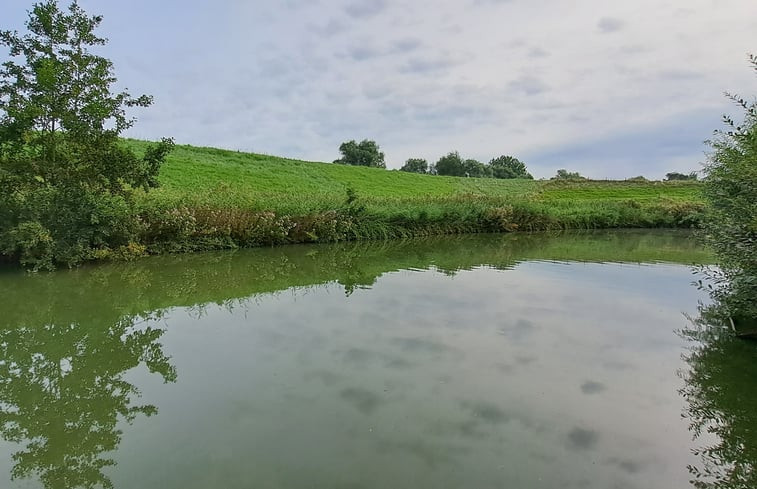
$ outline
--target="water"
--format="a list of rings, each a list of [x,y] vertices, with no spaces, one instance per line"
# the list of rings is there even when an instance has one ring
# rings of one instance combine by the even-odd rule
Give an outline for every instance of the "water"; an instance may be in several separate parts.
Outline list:
[[[401,242],[292,247],[148,259],[47,274],[0,273],[0,295],[5,298],[0,316],[0,488],[114,487],[119,488],[615,488],[690,487],[697,473],[714,487],[753,487],[757,402],[751,388],[757,364],[754,345],[697,330],[698,302],[707,298],[692,285],[691,264],[711,259],[685,232],[634,232],[454,237]]]

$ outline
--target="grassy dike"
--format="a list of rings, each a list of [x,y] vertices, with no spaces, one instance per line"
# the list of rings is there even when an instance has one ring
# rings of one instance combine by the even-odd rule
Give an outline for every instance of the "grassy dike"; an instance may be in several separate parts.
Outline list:
[[[191,251],[296,243],[393,238],[445,234],[576,229],[634,228],[691,228],[699,224],[704,208],[697,182],[655,182],[599,181],[566,182],[464,178],[421,175],[386,170],[301,161],[219,149],[178,146],[168,158],[160,172],[161,187],[146,194],[136,193],[136,201],[142,224],[140,238],[133,251],[153,253]],[[126,143],[139,152],[146,146],[145,142],[130,140]]]

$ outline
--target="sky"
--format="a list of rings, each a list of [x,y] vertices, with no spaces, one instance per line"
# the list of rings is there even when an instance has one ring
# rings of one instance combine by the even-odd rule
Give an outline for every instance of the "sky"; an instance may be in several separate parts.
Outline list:
[[[85,11],[105,17],[99,31],[110,43],[96,51],[112,60],[118,81],[113,88],[154,95],[154,106],[132,112],[138,121],[127,136],[151,140],[172,136],[178,143],[219,147],[315,161],[332,161],[340,156],[338,146],[346,140],[374,139],[386,156],[387,168],[399,168],[407,158],[425,158],[431,163],[451,151],[485,162],[504,153],[521,159],[536,178],[549,178],[561,167],[594,178],[662,177],[668,172],[700,171],[712,132],[722,127],[722,115],[740,113],[723,95],[727,91],[750,97],[757,94],[757,78],[747,62],[748,53],[757,53],[757,0],[456,0],[129,0],[79,0]],[[31,0],[1,0],[0,29],[23,30]]]

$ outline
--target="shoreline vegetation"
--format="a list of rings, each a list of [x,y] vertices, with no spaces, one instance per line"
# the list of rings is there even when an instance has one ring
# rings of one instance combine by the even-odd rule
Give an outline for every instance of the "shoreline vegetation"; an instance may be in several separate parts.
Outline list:
[[[380,169],[300,161],[247,153],[181,145],[168,155],[159,175],[160,187],[134,196],[143,229],[135,250],[149,254],[305,243],[399,238],[447,234],[578,229],[642,228],[695,228],[701,223],[705,206],[700,194],[701,183],[689,181],[652,182],[646,181],[545,181],[432,176]],[[142,150],[147,143],[131,140],[127,143],[136,151]]]
[[[146,255],[206,251],[290,244],[389,239],[451,234],[588,229],[646,228],[698,228],[706,211],[699,181],[635,181],[491,179],[423,175],[382,169],[309,162],[236,151],[178,145],[166,156],[157,179],[160,185],[147,191],[133,189],[128,196],[137,219],[131,233],[120,242],[91,248],[82,261],[131,259]],[[38,256],[25,256],[6,253],[4,261],[19,262],[31,268],[47,262]],[[138,155],[149,151],[151,143],[135,140],[123,140],[124,146]]]
[[[556,181],[506,180],[422,175],[379,169],[309,162],[218,149],[178,146],[167,156],[159,177],[160,186],[147,192],[136,192],[134,199],[141,226],[141,234],[124,249],[103,249],[95,258],[115,258],[139,255],[228,249],[289,244],[385,239],[450,234],[579,229],[644,228],[694,228],[700,225],[706,207],[700,196],[700,183],[687,181],[655,182],[623,181]],[[145,149],[147,143],[131,140],[127,144],[137,152]]]

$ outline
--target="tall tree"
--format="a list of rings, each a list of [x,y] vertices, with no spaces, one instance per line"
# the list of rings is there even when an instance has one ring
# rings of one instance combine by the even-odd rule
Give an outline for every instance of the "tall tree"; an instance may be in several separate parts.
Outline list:
[[[716,279],[715,298],[737,322],[754,323],[757,318],[757,222],[757,101],[750,102],[739,97],[728,95],[744,112],[744,121],[736,124],[729,116],[724,119],[728,129],[716,132],[711,144],[713,150],[705,167],[705,177],[704,194],[710,205],[710,213],[705,222],[705,229],[709,242],[717,257],[718,269],[711,271]],[[757,57],[749,56],[752,67],[757,73]]]
[[[168,138],[149,148],[143,156],[137,156],[119,140],[119,135],[135,123],[125,114],[128,107],[148,107],[153,102],[150,96],[133,97],[126,91],[113,93],[110,88],[116,80],[111,61],[89,51],[91,47],[105,45],[106,40],[95,33],[102,20],[101,16],[89,16],[74,0],[65,11],[53,0],[33,4],[27,23],[28,33],[22,35],[15,31],[0,31],[0,45],[8,48],[9,53],[0,70],[0,185],[4,189],[0,202],[0,252],[31,262],[76,261],[86,258],[88,250],[125,244],[129,240],[131,215],[128,199],[131,190],[140,187],[146,189],[156,186],[159,167],[174,143]]]

